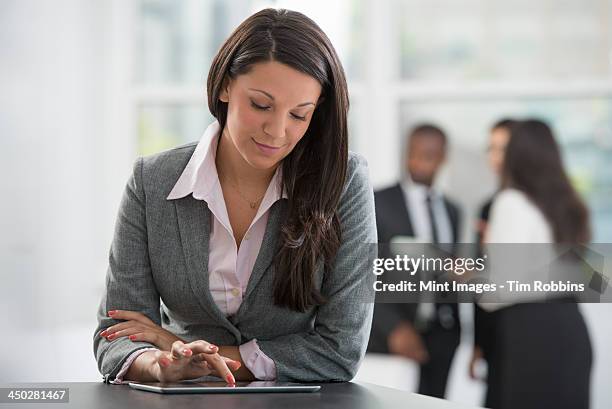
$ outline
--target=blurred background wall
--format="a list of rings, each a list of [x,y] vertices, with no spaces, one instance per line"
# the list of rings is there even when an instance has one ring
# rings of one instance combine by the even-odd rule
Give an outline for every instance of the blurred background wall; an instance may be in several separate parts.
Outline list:
[[[574,182],[592,210],[596,242],[612,242],[612,55],[612,0],[542,0],[538,1],[442,0],[226,1],[222,0],[0,0],[0,192],[0,233],[1,287],[0,381],[88,381],[100,379],[92,351],[95,312],[103,288],[108,252],[118,204],[134,158],[198,139],[211,119],[206,106],[205,81],[212,55],[233,28],[254,11],[269,6],[300,10],[315,20],[331,38],[347,71],[351,96],[351,149],[366,155],[375,189],[392,183],[400,176],[404,134],[411,125],[426,120],[439,124],[450,136],[450,157],[438,185],[463,206],[463,241],[472,241],[476,209],[495,189],[495,179],[486,166],[485,153],[489,126],[502,117],[538,116],[550,122],[563,148],[564,160]],[[593,407],[603,409],[611,406],[612,353],[607,346],[612,335],[611,305],[583,305],[595,347]],[[466,378],[470,341],[470,306],[465,306],[465,336],[451,375],[449,399],[479,404],[483,386]],[[408,378],[389,380],[377,367],[364,367],[358,378],[412,390],[411,364],[406,362]]]

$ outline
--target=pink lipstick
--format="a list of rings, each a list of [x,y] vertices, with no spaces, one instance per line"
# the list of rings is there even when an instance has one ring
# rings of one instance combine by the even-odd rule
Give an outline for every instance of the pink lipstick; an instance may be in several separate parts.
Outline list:
[[[266,155],[269,156],[273,155],[279,151],[281,147],[276,147],[263,144],[259,143],[253,139],[253,141],[261,152]]]

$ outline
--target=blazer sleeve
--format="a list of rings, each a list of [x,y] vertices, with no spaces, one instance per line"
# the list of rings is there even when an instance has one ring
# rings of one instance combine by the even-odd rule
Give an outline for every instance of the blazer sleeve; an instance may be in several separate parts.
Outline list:
[[[277,373],[276,380],[309,381],[348,381],[353,378],[365,353],[370,332],[373,308],[373,275],[370,269],[371,259],[376,256],[376,230],[373,191],[369,181],[367,164],[365,159],[353,154],[349,161],[348,177],[338,210],[341,226],[342,242],[337,253],[333,270],[326,273],[321,289],[322,293],[327,299],[326,303],[318,307],[312,331],[290,334],[267,340],[258,340],[258,344],[263,352],[275,362]]]
[[[126,359],[137,350],[156,346],[146,342],[132,341],[123,336],[110,342],[99,335],[104,329],[123,321],[109,318],[106,312],[116,309],[122,309],[142,312],[158,325],[161,325],[159,309],[160,305],[159,295],[152,277],[148,251],[145,197],[143,185],[143,159],[139,158],[135,163],[120,204],[110,251],[104,291],[97,313],[97,327],[94,332],[93,347],[99,370],[103,375],[104,381],[108,383],[116,377]]]

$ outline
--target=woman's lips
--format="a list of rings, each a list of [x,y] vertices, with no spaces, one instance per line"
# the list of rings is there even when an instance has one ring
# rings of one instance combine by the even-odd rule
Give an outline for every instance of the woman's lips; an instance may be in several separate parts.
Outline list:
[[[252,139],[260,151],[264,154],[269,156],[274,154],[278,152],[281,148],[282,147],[276,147],[263,144],[259,143],[253,139]]]

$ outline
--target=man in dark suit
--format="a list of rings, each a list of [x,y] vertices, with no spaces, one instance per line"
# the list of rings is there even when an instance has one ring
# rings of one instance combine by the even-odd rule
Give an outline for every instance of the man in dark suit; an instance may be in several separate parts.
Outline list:
[[[408,152],[405,163],[406,175],[400,183],[375,193],[376,218],[379,242],[384,245],[388,245],[397,236],[408,236],[421,243],[448,244],[457,243],[459,234],[459,212],[457,206],[433,188],[435,177],[446,157],[447,138],[442,130],[435,126],[425,124],[413,128],[408,137]],[[457,304],[436,302],[392,304],[379,303],[375,305],[373,322],[368,351],[372,352],[393,354],[411,359],[420,364],[420,376],[418,393],[443,398],[451,365],[460,337],[460,330]],[[379,257],[391,257],[388,246],[382,246]]]

